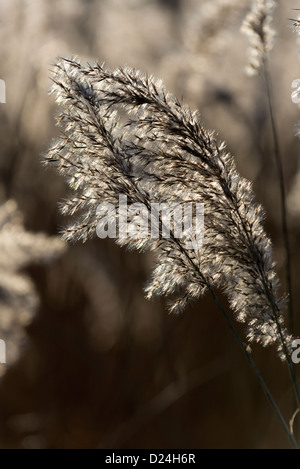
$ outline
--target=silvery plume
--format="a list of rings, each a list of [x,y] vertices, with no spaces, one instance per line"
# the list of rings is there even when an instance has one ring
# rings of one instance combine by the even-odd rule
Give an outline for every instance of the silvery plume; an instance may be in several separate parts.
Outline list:
[[[243,23],[241,30],[248,36],[249,42],[249,61],[246,69],[249,75],[255,75],[261,68],[269,52],[272,48],[274,43],[275,33],[274,29],[272,27],[273,14],[276,4],[275,0],[252,0],[252,5],[251,10],[247,15]]]
[[[158,294],[170,297],[170,311],[180,313],[189,302],[216,288],[221,289],[226,293],[237,320],[247,324],[247,339],[266,345],[275,344],[281,358],[285,359],[291,351],[292,338],[284,327],[284,301],[279,295],[279,287],[272,258],[271,243],[263,230],[263,209],[255,203],[251,183],[238,174],[233,157],[217,139],[214,133],[203,128],[198,113],[192,111],[164,89],[161,82],[130,68],[110,70],[98,64],[84,66],[75,60],[59,59],[53,69],[53,93],[63,110],[57,121],[63,129],[61,137],[55,141],[45,157],[44,162],[55,165],[67,179],[75,195],[62,203],[63,214],[75,215],[74,224],[65,229],[64,238],[71,241],[85,240],[94,235],[102,222],[102,214],[98,207],[100,203],[118,207],[111,214],[112,219],[118,216],[119,194],[127,197],[128,204],[141,203],[150,212],[152,205],[157,202],[182,204],[190,201],[204,205],[204,243],[197,249],[186,249],[186,239],[175,237],[171,230],[169,238],[139,238],[120,232],[117,239],[119,244],[142,250],[149,249],[156,253],[157,266],[146,289],[148,299]]]
[[[0,260],[0,305],[1,309],[0,320],[0,338],[5,344],[6,363],[0,364],[0,377],[7,368],[18,359],[26,338],[25,328],[31,321],[39,305],[39,299],[33,283],[30,279],[22,270],[29,265],[50,263],[63,253],[66,247],[65,243],[57,237],[49,237],[41,233],[33,233],[25,231],[23,224],[23,219],[15,201],[10,200],[0,205],[0,245],[1,249]]]

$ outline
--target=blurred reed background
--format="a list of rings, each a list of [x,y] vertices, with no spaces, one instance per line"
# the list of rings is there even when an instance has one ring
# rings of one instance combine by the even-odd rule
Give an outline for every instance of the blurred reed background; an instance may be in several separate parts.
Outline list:
[[[143,288],[153,265],[152,255],[129,252],[115,245],[113,241],[96,239],[87,243],[67,246],[58,239],[59,231],[69,221],[58,212],[58,203],[70,192],[61,177],[41,165],[41,157],[58,131],[55,127],[56,107],[48,94],[51,63],[59,56],[67,57],[77,53],[83,60],[97,60],[110,66],[129,65],[162,78],[168,89],[195,109],[199,109],[205,126],[217,130],[235,156],[240,174],[253,182],[257,199],[266,209],[266,230],[272,238],[278,273],[284,286],[284,252],[280,226],[279,194],[265,88],[262,78],[246,76],[247,41],[239,29],[252,3],[247,0],[3,0],[0,4],[0,78],[6,81],[6,104],[0,104],[0,203],[0,338],[7,340],[7,364],[0,364],[0,448],[268,448],[289,447],[288,442],[250,368],[212,299],[207,296],[179,317],[168,315],[163,299],[149,302],[144,299]],[[288,20],[299,5],[296,1],[280,2],[274,17],[278,37],[270,58],[270,72],[273,78],[275,115],[278,125],[287,191],[293,191],[294,177],[299,165],[299,142],[293,133],[300,115],[290,98],[292,80],[299,77],[298,45]],[[286,368],[272,350],[253,345],[252,354],[287,419],[292,410],[292,392]],[[299,310],[299,212],[294,210],[299,194],[290,196],[289,219],[295,312]],[[295,336],[299,335],[300,320],[295,315]]]

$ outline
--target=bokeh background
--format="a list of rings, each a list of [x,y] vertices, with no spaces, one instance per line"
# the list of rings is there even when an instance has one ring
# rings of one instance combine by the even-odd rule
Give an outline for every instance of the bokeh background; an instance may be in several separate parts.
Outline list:
[[[266,230],[273,240],[277,271],[285,291],[284,256],[280,224],[279,194],[265,85],[262,77],[248,77],[245,73],[247,58],[247,40],[239,30],[251,4],[248,0],[0,0],[0,78],[6,81],[6,104],[0,104],[0,336],[7,344],[7,364],[0,364],[0,448],[288,448],[289,444],[253,373],[222,316],[210,296],[201,299],[179,317],[168,315],[166,300],[145,301],[143,288],[154,264],[153,256],[122,250],[111,240],[94,239],[84,244],[66,246],[59,238],[59,232],[69,221],[59,214],[58,204],[70,191],[59,175],[41,165],[41,157],[59,131],[55,126],[56,106],[48,94],[50,69],[57,56],[77,55],[81,60],[105,62],[109,66],[130,65],[162,78],[167,89],[201,112],[204,125],[217,131],[235,157],[240,173],[252,181],[257,198],[266,210]],[[289,199],[289,216],[296,336],[300,330],[299,313],[299,213],[294,208],[300,192],[295,193],[294,180],[299,167],[299,141],[294,134],[300,111],[291,101],[291,82],[300,76],[298,43],[288,21],[299,1],[280,2],[273,21],[278,34],[269,62],[273,85],[275,114]],[[287,420],[291,417],[293,400],[286,366],[277,358],[275,351],[252,345],[252,354]],[[244,326],[237,325],[241,335],[245,337]]]

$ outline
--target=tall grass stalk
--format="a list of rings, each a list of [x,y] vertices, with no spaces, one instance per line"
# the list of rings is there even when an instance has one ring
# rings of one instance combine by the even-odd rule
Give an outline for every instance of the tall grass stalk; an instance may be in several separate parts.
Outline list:
[[[267,94],[269,111],[274,147],[274,157],[276,165],[280,194],[281,219],[282,233],[285,252],[286,282],[289,299],[288,305],[289,317],[289,329],[294,332],[294,321],[293,302],[292,285],[291,264],[290,245],[289,240],[287,216],[286,201],[286,195],[284,177],[280,147],[277,127],[274,114],[274,101],[272,89],[272,83],[268,68],[267,60],[265,60],[263,67],[263,72]]]
[[[274,155],[276,166],[280,192],[281,220],[282,233],[283,237],[283,242],[285,250],[285,261],[286,281],[289,299],[288,305],[289,319],[289,330],[294,331],[292,283],[291,269],[290,250],[288,228],[287,219],[286,198],[284,178],[280,148],[277,127],[274,114],[273,106],[274,98],[273,100],[272,83],[271,78],[268,70],[267,59],[263,63],[263,73],[267,92],[268,104],[271,125],[274,144]],[[287,355],[287,359],[289,371],[293,384],[294,393],[293,406],[296,410],[293,415],[296,416],[300,406],[300,393],[293,364],[288,354]],[[293,426],[295,423],[295,434],[298,435],[299,430],[294,418],[292,418]]]
[[[249,37],[249,63],[247,69],[249,75],[262,74],[265,83],[272,134],[274,146],[274,156],[277,173],[280,195],[281,226],[285,255],[285,261],[286,283],[289,299],[288,306],[289,324],[289,328],[293,333],[294,329],[292,283],[290,250],[288,230],[285,187],[281,155],[277,128],[274,113],[274,101],[272,89],[272,83],[268,68],[268,59],[269,53],[274,44],[274,38],[276,34],[272,26],[273,15],[277,2],[273,0],[253,0],[251,10],[246,17],[242,26],[242,31]],[[292,361],[286,347],[285,340],[281,333],[279,323],[278,326],[278,331],[281,336],[290,375],[293,384],[294,394],[293,407],[300,407],[300,395]]]
[[[60,59],[53,69],[53,92],[63,109],[58,121],[64,129],[63,135],[55,142],[45,157],[45,163],[54,164],[66,178],[77,195],[61,204],[63,213],[71,215],[79,214],[79,219],[65,231],[65,238],[70,241],[85,240],[95,235],[96,228],[108,221],[98,210],[99,203],[113,204],[117,210],[110,213],[111,222],[118,224],[118,195],[125,194],[130,204],[142,203],[150,214],[152,203],[183,203],[190,201],[203,203],[205,208],[205,235],[203,247],[187,251],[184,240],[176,238],[172,230],[169,238],[136,237],[136,233],[118,231],[117,243],[141,250],[150,249],[157,255],[158,265],[146,290],[148,298],[158,295],[173,296],[169,310],[178,314],[191,302],[209,291],[226,318],[266,394],[292,445],[297,445],[272,396],[247,350],[214,292],[215,288],[223,289],[238,320],[247,324],[249,341],[269,345],[274,344],[281,359],[287,362],[297,398],[299,394],[290,358],[293,338],[284,327],[284,315],[285,303],[278,293],[279,286],[272,259],[271,244],[262,227],[263,211],[253,200],[254,196],[250,184],[237,173],[233,158],[216,139],[214,133],[203,129],[197,113],[193,112],[165,90],[161,82],[136,70],[120,68],[112,71],[98,64],[83,66],[75,60]],[[188,235],[197,238],[197,232]]]

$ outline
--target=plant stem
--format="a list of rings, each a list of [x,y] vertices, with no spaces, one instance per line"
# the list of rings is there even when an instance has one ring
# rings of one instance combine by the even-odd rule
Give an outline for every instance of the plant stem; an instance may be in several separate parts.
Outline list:
[[[281,220],[282,228],[282,232],[285,250],[286,274],[286,282],[289,299],[289,303],[288,307],[289,313],[289,328],[292,333],[294,329],[293,305],[292,284],[290,247],[289,242],[287,219],[286,201],[284,177],[278,135],[278,133],[273,110],[273,98],[271,78],[267,66],[266,60],[263,68],[268,100],[268,105],[271,125],[274,144],[274,154],[277,170],[280,192]]]
[[[255,363],[245,346],[237,331],[219,299],[211,286],[207,281],[201,272],[199,268],[194,262],[189,255],[187,251],[183,248],[178,240],[171,234],[172,238],[179,248],[184,254],[186,256],[193,267],[197,272],[207,287],[210,293],[226,320],[230,328],[246,357],[258,379],[259,382],[279,420],[291,444],[295,449],[299,449],[298,445],[293,435],[289,430],[289,428],[282,415],[268,387],[255,364]],[[289,357],[287,353],[287,360]],[[284,346],[286,344],[283,342]]]
[[[229,326],[237,341],[244,353],[246,357],[258,379],[266,395],[266,396],[275,412],[280,421],[283,428],[286,433],[289,440],[294,449],[299,449],[298,445],[293,435],[289,430],[288,426],[285,421],[266,383],[261,375],[252,358],[245,346],[231,320],[222,305],[220,301],[210,286],[208,285],[209,290],[213,298],[226,320]]]
[[[267,64],[267,59],[264,62],[263,70],[267,93],[268,101],[268,105],[271,125],[274,145],[274,154],[277,170],[280,192],[281,219],[282,233],[285,250],[286,284],[289,297],[288,309],[289,317],[289,328],[292,333],[294,330],[293,295],[292,294],[292,284],[290,247],[289,242],[287,218],[286,201],[286,196],[284,178],[277,126],[275,120],[273,106],[274,99],[273,98],[272,83]],[[288,365],[290,373],[294,386],[295,394],[293,400],[293,407],[299,408],[300,404],[300,395],[293,366],[289,358],[288,360]],[[298,434],[298,425],[295,425],[295,433]]]

